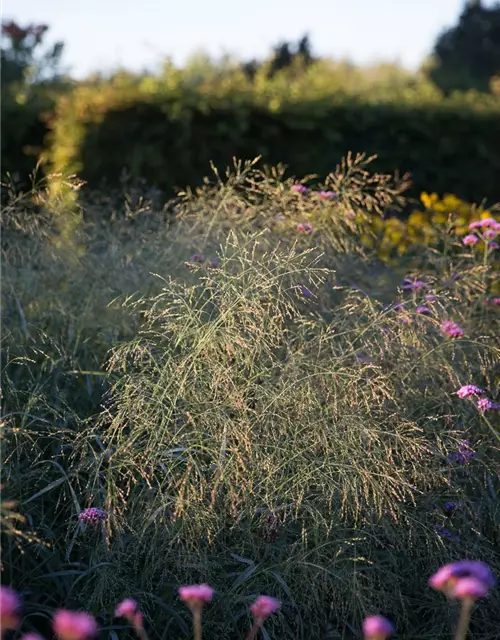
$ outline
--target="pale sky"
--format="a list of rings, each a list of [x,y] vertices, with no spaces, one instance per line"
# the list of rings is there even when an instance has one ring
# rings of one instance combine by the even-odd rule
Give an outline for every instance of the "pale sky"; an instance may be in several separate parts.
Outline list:
[[[152,69],[167,56],[171,56],[176,64],[183,64],[190,54],[201,49],[216,57],[226,52],[245,59],[266,57],[277,42],[283,40],[295,41],[308,32],[315,55],[349,59],[360,64],[384,61],[399,62],[410,68],[416,68],[431,49],[436,37],[444,27],[454,25],[466,0],[161,0],[3,0],[2,19],[13,19],[22,25],[29,22],[46,23],[51,27],[46,39],[65,41],[63,62],[77,78],[94,71],[108,71],[120,66],[133,70]]]

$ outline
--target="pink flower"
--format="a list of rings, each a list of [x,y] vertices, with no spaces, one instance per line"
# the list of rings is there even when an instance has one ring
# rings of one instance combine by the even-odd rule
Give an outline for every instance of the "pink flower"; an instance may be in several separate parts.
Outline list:
[[[304,194],[308,192],[308,188],[304,185],[300,184],[294,184],[296,185],[292,185],[291,189],[292,191],[297,193]]]
[[[470,599],[475,600],[486,596],[489,591],[488,586],[482,581],[474,577],[465,577],[467,578],[462,578],[457,581],[453,588],[453,596],[458,599]]]
[[[188,585],[180,587],[178,591],[180,598],[190,606],[193,604],[203,604],[211,601],[215,592],[208,584],[200,584],[198,585]]]
[[[428,307],[424,305],[420,305],[418,306],[417,306],[415,311],[417,314],[428,315],[430,314],[430,311]]]
[[[98,629],[97,623],[94,617],[86,612],[63,610],[56,611],[53,620],[53,629],[56,636],[61,640],[86,640],[97,635]]]
[[[495,238],[498,234],[498,232],[494,229],[486,229],[482,234],[485,239],[491,240]]]
[[[280,607],[280,602],[276,599],[272,597],[268,596],[258,596],[254,603],[251,605],[250,609],[255,618],[263,620],[273,613],[277,611]]]
[[[94,507],[90,507],[83,510],[78,516],[80,521],[88,524],[94,525],[105,520],[106,518],[106,512],[99,508]]]
[[[465,579],[473,579],[481,583],[487,592],[496,585],[496,580],[489,567],[484,563],[480,561],[472,561],[464,560],[445,565],[438,570],[429,580],[429,585],[433,588],[443,592],[450,597],[461,597],[456,594],[455,589],[459,582]],[[467,582],[463,592],[467,591]]]
[[[498,404],[487,398],[482,398],[478,400],[477,405],[478,410],[484,412],[482,411],[491,410],[496,410],[500,409],[500,404]]]
[[[12,589],[10,587],[0,586],[0,626],[3,631],[14,629],[19,626],[20,622],[21,601],[17,593]]]
[[[138,603],[134,600],[129,598],[122,601],[116,608],[114,613],[115,617],[123,617],[129,620],[129,621],[133,621],[135,616],[138,611]]]
[[[395,628],[393,624],[383,616],[374,615],[366,618],[363,623],[363,633],[366,640],[384,640],[395,633]]]
[[[496,219],[491,218],[487,218],[481,220],[475,221],[469,224],[469,229],[471,230],[479,228],[491,228],[496,230],[500,230],[500,223],[495,220]]]
[[[480,240],[473,234],[468,234],[462,239],[462,243],[467,246],[470,245],[475,245]]]
[[[298,223],[297,226],[297,231],[303,232],[306,233],[311,233],[313,230],[313,226],[309,223],[306,222],[302,223]]]
[[[466,397],[481,395],[485,393],[485,391],[474,385],[463,385],[455,394],[460,398],[468,398]]]
[[[335,192],[331,191],[320,191],[319,196],[323,199],[335,199],[337,198],[337,194]]]
[[[441,325],[441,331],[445,334],[452,338],[460,338],[464,336],[463,330],[455,323],[451,321],[444,321]]]
[[[485,299],[484,303],[487,304],[491,304],[496,306],[500,306],[500,297],[492,297]]]

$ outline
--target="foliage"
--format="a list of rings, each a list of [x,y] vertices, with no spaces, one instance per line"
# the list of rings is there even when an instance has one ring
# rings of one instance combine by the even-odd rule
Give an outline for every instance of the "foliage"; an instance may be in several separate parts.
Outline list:
[[[431,77],[441,89],[447,93],[454,90],[465,91],[472,89],[480,91],[489,91],[491,79],[500,75],[500,3],[487,7],[479,1],[467,2],[456,26],[448,29],[440,35],[435,45],[434,54],[437,64],[431,72]]]
[[[266,629],[272,638],[349,636],[367,612],[401,612],[401,633],[411,628],[416,636],[439,637],[448,623],[424,583],[442,562],[460,557],[483,559],[498,573],[498,414],[481,414],[473,403],[454,394],[462,384],[478,384],[497,400],[499,308],[482,304],[495,277],[495,264],[450,238],[453,251],[439,252],[439,241],[406,263],[384,266],[358,236],[372,217],[401,206],[404,183],[370,172],[366,157],[349,157],[318,187],[338,192],[338,199],[322,199],[315,190],[297,194],[279,167],[263,171],[237,162],[233,171],[158,208],[135,194],[83,195],[69,245],[59,231],[60,211],[45,189],[15,197],[6,208],[6,234],[3,240],[3,483],[44,545],[33,540],[20,553],[7,534],[3,539],[4,581],[31,594],[25,623],[33,630],[43,631],[54,607],[88,608],[102,620],[109,620],[117,600],[133,596],[144,606],[147,624],[174,638],[188,635],[190,622],[174,593],[181,581],[209,581],[222,596],[207,612],[204,623],[208,638],[248,629],[247,603],[258,593],[271,593],[283,601],[282,614]],[[474,638],[492,640],[497,636],[498,593],[474,614]],[[434,297],[428,317],[416,313],[425,291],[402,291],[401,280],[408,275],[419,277]],[[105,525],[84,526],[77,516],[89,506],[107,510]],[[440,333],[440,322],[450,319],[462,326],[466,337],[454,341]],[[452,457],[463,439],[469,440],[475,454],[462,465]],[[297,224],[311,221],[312,233],[299,233]],[[450,514],[444,506],[452,500],[458,505]],[[102,632],[115,638],[114,624]]]
[[[47,159],[54,171],[73,171],[96,187],[104,175],[109,185],[115,184],[124,169],[171,194],[174,187],[200,184],[211,160],[221,170],[236,156],[250,158],[261,155],[265,163],[276,164],[286,159],[291,173],[301,176],[312,172],[325,176],[349,150],[379,154],[376,169],[386,172],[396,166],[402,172],[411,171],[414,183],[413,196],[428,188],[436,192],[455,191],[459,197],[471,200],[486,197],[490,202],[500,198],[496,178],[499,167],[500,113],[497,99],[477,96],[456,96],[445,101],[428,85],[411,87],[392,83],[387,91],[367,83],[366,88],[337,86],[329,81],[327,66],[319,62],[296,76],[289,76],[289,69],[268,80],[265,70],[250,83],[241,71],[234,70],[195,86],[172,68],[161,77],[137,78],[121,75],[110,81],[84,84],[58,102]]]

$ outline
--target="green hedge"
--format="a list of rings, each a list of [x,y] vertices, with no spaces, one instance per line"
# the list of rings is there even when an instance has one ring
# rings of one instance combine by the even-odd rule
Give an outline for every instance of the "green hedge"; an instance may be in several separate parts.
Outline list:
[[[250,159],[262,154],[262,163],[289,165],[289,173],[300,176],[314,172],[325,177],[348,151],[379,154],[373,170],[411,172],[414,183],[412,196],[424,191],[441,193],[452,192],[469,201],[500,201],[500,108],[480,108],[454,101],[408,103],[392,101],[373,103],[349,98],[328,101],[305,99],[265,104],[243,94],[231,101],[190,92],[146,93],[133,86],[83,87],[71,97],[65,96],[58,106],[48,158],[56,171],[75,171],[92,186],[116,183],[123,168],[170,193],[174,187],[197,186],[210,171],[210,159],[221,169],[231,164],[233,156]]]
[[[46,105],[35,99],[31,99],[24,103],[17,102],[14,97],[6,93],[2,96],[1,121],[1,128],[2,132],[1,143],[2,179],[7,173],[22,183],[26,183],[35,170],[39,156],[43,149],[45,137],[49,131],[47,124],[43,120],[43,113]]]

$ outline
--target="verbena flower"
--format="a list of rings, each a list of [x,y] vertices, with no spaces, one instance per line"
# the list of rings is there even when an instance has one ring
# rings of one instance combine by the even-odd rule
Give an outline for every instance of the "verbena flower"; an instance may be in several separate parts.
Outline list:
[[[485,299],[484,304],[489,305],[500,306],[500,297],[490,297]]]
[[[482,398],[478,400],[477,405],[478,410],[483,411],[492,410],[496,410],[500,408],[500,405],[499,405],[488,398]]]
[[[440,525],[436,526],[435,525],[435,530],[438,535],[444,538],[446,538],[452,541],[459,541],[460,537],[454,534],[446,528]]]
[[[261,595],[263,596],[258,596],[254,603],[250,607],[251,612],[256,619],[262,620],[266,619],[270,615],[275,612],[281,607],[280,601],[272,597],[268,596]]]
[[[464,336],[464,332],[457,324],[452,321],[444,321],[441,325],[441,331],[445,334],[452,338],[460,338]]]
[[[117,605],[114,613],[115,617],[124,617],[129,620],[133,620],[135,616],[138,611],[138,604],[135,600],[131,599],[126,599]]]
[[[304,194],[308,192],[310,190],[305,185],[299,184],[293,184],[291,188],[292,191],[297,193]]]
[[[448,501],[450,502],[446,502],[443,506],[443,508],[447,515],[450,515],[454,513],[459,506],[459,503],[454,501]]]
[[[433,588],[444,593],[449,597],[462,599],[467,597],[472,598],[482,597],[488,593],[496,584],[496,579],[488,565],[480,561],[475,561],[463,560],[442,566],[429,580],[429,585]]]
[[[480,228],[485,228],[483,229],[490,228],[500,230],[500,223],[495,220],[496,219],[490,218],[479,220],[473,222],[469,224],[469,229],[472,230]]]
[[[310,233],[313,231],[313,227],[310,223],[306,222],[301,223],[303,222],[297,224],[297,231],[306,233]]]
[[[215,591],[207,584],[198,584],[196,585],[189,585],[181,586],[178,590],[180,598],[190,606],[195,605],[202,605],[212,600]]]
[[[92,508],[87,508],[79,514],[79,520],[87,524],[95,524],[106,519],[106,512],[100,508],[90,507]]]
[[[484,395],[485,391],[478,387],[469,383],[468,385],[464,385],[457,390],[456,395],[460,398],[466,398],[472,396]]]
[[[320,190],[319,195],[322,199],[335,199],[337,198],[337,194],[335,192],[331,191],[321,191]]]
[[[438,298],[434,295],[432,294],[428,294],[424,296],[424,299],[428,302],[435,302],[437,299]]]
[[[306,286],[302,285],[300,285],[299,288],[299,290],[304,297],[308,299],[311,298],[312,292]]]
[[[363,632],[365,640],[385,640],[395,633],[395,627],[389,620],[382,616],[378,615],[366,617],[363,623]]]
[[[478,456],[472,447],[470,441],[466,440],[463,440],[459,443],[457,452],[448,455],[448,460],[451,462],[456,462],[460,464],[467,464],[473,459]]]
[[[0,586],[0,627],[2,631],[12,630],[17,628],[20,623],[21,602],[19,596],[12,588],[4,586]]]
[[[205,257],[204,255],[199,253],[196,253],[192,255],[189,260],[192,263],[202,263],[205,261]]]
[[[402,286],[403,290],[408,291],[418,290],[427,286],[425,282],[421,280],[417,279],[415,279],[405,278],[405,279]]]
[[[416,307],[415,312],[418,314],[424,315],[428,315],[430,314],[430,310],[427,306],[423,305],[420,305]]]
[[[476,244],[479,242],[479,238],[473,234],[468,234],[462,239],[462,243],[467,246]]]
[[[98,630],[98,626],[94,617],[88,613],[79,611],[59,610],[55,613],[53,620],[53,630],[56,636],[61,640],[86,640],[97,635]]]
[[[489,241],[488,247],[493,250],[494,249],[498,249],[500,247],[499,243],[495,242],[496,241],[491,241],[490,243]]]
[[[498,234],[498,231],[494,229],[486,229],[482,234],[485,239],[491,240],[495,238]]]

